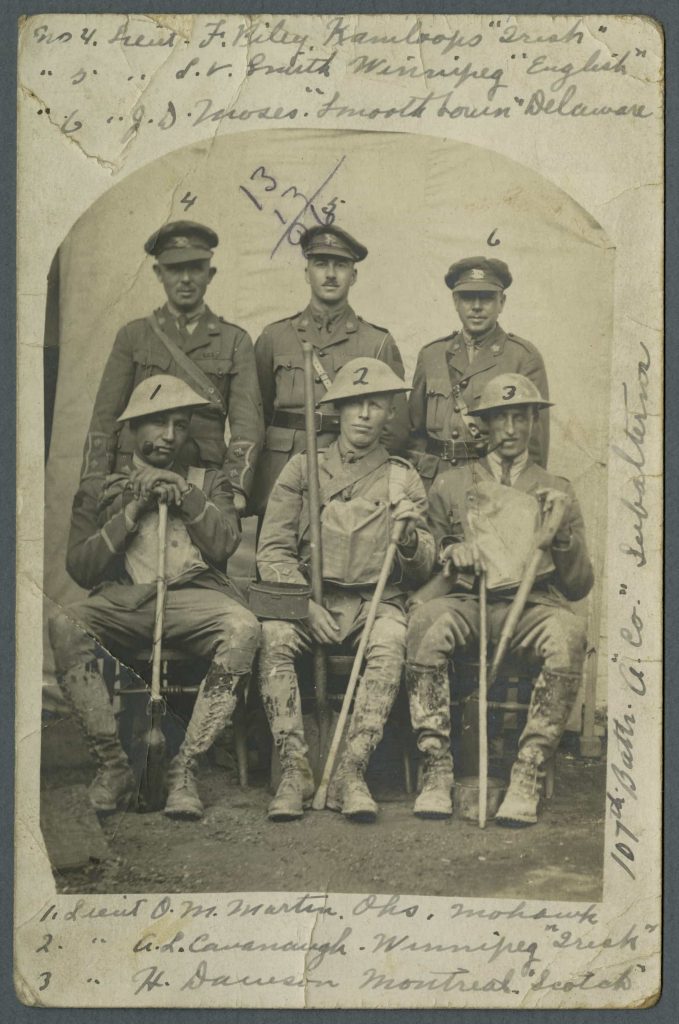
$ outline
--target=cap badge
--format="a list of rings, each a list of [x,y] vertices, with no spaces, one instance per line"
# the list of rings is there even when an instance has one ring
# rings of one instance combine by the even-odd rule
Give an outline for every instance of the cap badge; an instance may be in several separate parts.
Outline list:
[[[485,273],[482,269],[478,268],[474,268],[469,271],[469,277],[474,280],[485,280]]]
[[[186,248],[190,247],[191,243],[188,237],[184,236],[177,236],[168,240],[167,247],[182,248]]]

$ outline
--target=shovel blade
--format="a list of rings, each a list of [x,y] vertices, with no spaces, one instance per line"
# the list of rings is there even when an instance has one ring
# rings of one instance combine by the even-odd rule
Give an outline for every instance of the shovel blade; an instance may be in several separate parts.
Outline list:
[[[161,810],[165,804],[166,796],[166,749],[165,738],[160,725],[152,724],[151,729],[142,739],[142,747],[143,765],[139,782],[139,809],[143,812],[151,812]]]

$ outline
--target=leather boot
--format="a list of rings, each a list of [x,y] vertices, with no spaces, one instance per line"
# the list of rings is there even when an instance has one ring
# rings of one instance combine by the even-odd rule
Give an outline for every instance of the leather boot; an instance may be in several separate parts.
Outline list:
[[[411,719],[417,738],[418,748],[423,755],[423,785],[412,812],[420,818],[445,819],[452,815],[452,802],[453,768],[450,750],[450,696],[447,664],[428,666],[409,663],[406,667],[406,684],[409,700]]]
[[[245,681],[245,676],[235,676],[218,664],[213,663],[201,685],[183,743],[177,755],[172,761],[167,773],[168,795],[164,811],[166,816],[177,819],[196,820],[203,816],[204,810],[198,791],[195,775],[196,762],[199,755],[207,752],[230,719],[236,706],[238,689]]]
[[[526,724],[520,739],[517,758],[512,768],[509,788],[495,818],[496,822],[501,826],[518,828],[537,823],[545,763],[552,757],[558,746],[580,686],[581,674],[542,671],[534,686]]]
[[[371,823],[376,821],[379,807],[372,797],[365,781],[365,775],[372,754],[381,740],[385,724],[397,695],[400,682],[400,663],[378,667],[368,666],[358,686],[344,752],[328,790],[326,805],[334,810],[341,810],[344,816],[356,822]]]
[[[134,797],[135,779],[118,737],[115,718],[104,679],[91,663],[82,663],[74,666],[58,676],[58,682],[67,701],[84,731],[87,744],[98,766],[96,775],[88,790],[88,797],[95,811],[102,814],[114,813],[119,807],[127,809]]]
[[[308,761],[304,754],[294,753],[284,753],[281,749],[281,764],[282,772],[280,781],[275,795],[268,807],[268,818],[273,821],[287,821],[299,819],[303,816],[305,807],[309,807],[315,791],[314,777]]]
[[[446,819],[452,816],[453,806],[451,794],[454,779],[450,751],[437,749],[425,750],[423,769],[423,785],[414,805],[413,812],[417,817],[425,819]]]

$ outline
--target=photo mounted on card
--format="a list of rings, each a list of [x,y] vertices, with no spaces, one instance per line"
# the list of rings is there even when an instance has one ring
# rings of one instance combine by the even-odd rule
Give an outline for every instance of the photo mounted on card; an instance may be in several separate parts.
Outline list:
[[[19,504],[17,760],[16,992],[29,1005],[89,1007],[274,1007],[629,1008],[653,1005],[660,993],[661,707],[660,691],[661,381],[663,38],[659,24],[642,17],[48,15],[26,17],[19,27]]]

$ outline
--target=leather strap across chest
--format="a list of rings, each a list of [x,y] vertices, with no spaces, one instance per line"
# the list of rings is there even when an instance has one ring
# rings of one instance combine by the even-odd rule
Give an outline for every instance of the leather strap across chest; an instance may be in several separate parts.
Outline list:
[[[182,370],[191,383],[195,385],[202,395],[225,416],[227,411],[222,397],[210,379],[203,371],[163,330],[159,324],[155,312],[147,318],[147,322],[158,339],[162,343],[173,359]]]

